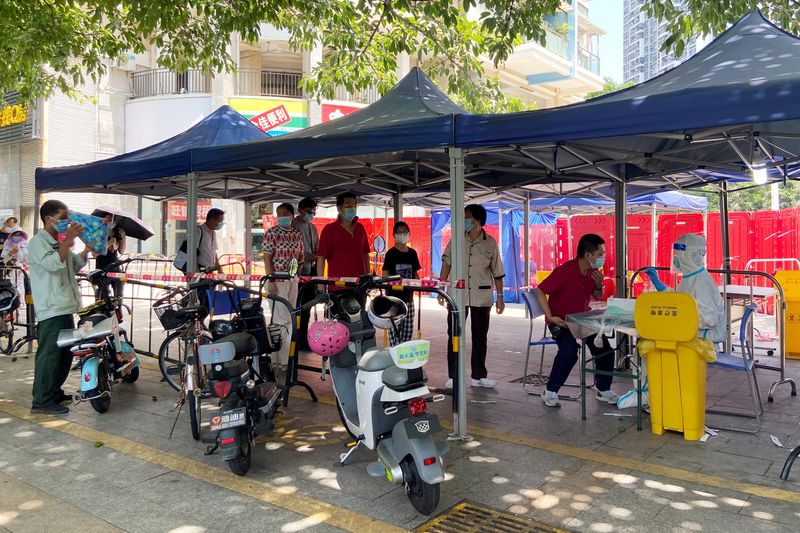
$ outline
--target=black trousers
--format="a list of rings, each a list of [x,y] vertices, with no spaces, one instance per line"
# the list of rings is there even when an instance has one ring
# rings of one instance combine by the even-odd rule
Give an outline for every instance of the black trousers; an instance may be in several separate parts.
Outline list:
[[[559,334],[554,339],[558,346],[558,351],[555,357],[547,386],[547,391],[557,392],[566,381],[574,366],[578,360],[580,347],[577,341],[568,328],[560,328]],[[606,337],[602,337],[602,347],[594,346],[595,335],[586,338],[585,342],[592,356],[596,358],[595,363],[596,369],[606,371],[613,371],[614,361],[614,352]],[[609,391],[612,381],[612,377],[598,374],[595,379],[598,391]]]
[[[301,311],[300,326],[297,333],[298,350],[306,351],[310,351],[307,337],[308,327],[310,319],[311,309]],[[315,295],[315,285],[308,283],[306,283],[299,286],[297,305],[299,307],[314,299]]]
[[[469,317],[472,335],[471,366],[471,378],[476,379],[486,378],[488,374],[486,366],[487,342],[491,307],[482,307],[466,306],[466,317]],[[457,353],[453,351],[452,340],[452,315],[448,314],[448,377],[455,380],[458,368],[458,358]],[[464,334],[462,331],[461,342],[463,342]]]

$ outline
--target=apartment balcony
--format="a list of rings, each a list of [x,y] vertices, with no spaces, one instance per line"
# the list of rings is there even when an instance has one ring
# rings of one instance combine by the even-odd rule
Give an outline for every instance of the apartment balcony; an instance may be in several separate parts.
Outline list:
[[[578,65],[582,68],[587,70],[600,77],[600,57],[586,49],[579,47],[578,52]]]
[[[236,76],[236,94],[251,96],[272,96],[296,98],[303,98],[303,92],[299,85],[303,74],[299,72],[290,72],[270,70],[246,69],[238,69]]]
[[[212,75],[199,70],[191,69],[183,73],[178,73],[164,69],[153,69],[131,73],[132,98],[137,98],[164,95],[199,93],[211,93]]]

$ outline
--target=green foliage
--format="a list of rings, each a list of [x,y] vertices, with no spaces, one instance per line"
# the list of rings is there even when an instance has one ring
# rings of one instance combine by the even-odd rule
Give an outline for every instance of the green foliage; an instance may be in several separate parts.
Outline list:
[[[729,211],[757,211],[770,210],[772,205],[771,198],[771,186],[759,186],[740,191],[733,191],[729,193],[728,198]],[[780,184],[779,189],[779,205],[781,209],[794,207],[800,204],[800,182],[794,181],[788,181],[786,185]],[[709,199],[709,211],[719,211],[719,194],[708,189],[700,191]]]
[[[646,0],[642,8],[648,15],[667,22],[666,28],[670,35],[664,42],[663,49],[667,51],[672,50],[678,58],[683,52],[688,39],[696,35],[713,36],[722,33],[727,27],[752,10],[758,8],[766,18],[785,30],[796,35],[800,34],[800,4],[795,0],[683,0],[683,9],[679,9],[674,0]]]
[[[3,0],[0,4],[0,95],[16,89],[26,101],[49,96],[58,90],[75,96],[75,88],[88,79],[96,80],[106,71],[108,59],[145,51],[152,45],[159,47],[159,65],[179,72],[191,68],[222,71],[234,69],[235,63],[228,50],[230,33],[237,31],[246,42],[257,42],[261,22],[290,32],[290,44],[297,50],[309,50],[320,43],[325,49],[324,61],[304,78],[303,86],[317,97],[331,97],[335,86],[354,92],[375,85],[384,93],[396,82],[396,58],[403,53],[417,60],[434,79],[445,81],[445,89],[474,111],[514,110],[526,107],[521,102],[502,96],[494,79],[483,80],[483,60],[497,65],[505,61],[522,40],[545,41],[544,17],[560,8],[561,0],[465,0],[461,3],[445,0],[160,0]]]
[[[610,77],[606,76],[604,79],[604,84],[601,90],[597,91],[593,91],[586,94],[585,97],[586,100],[599,96],[611,93],[633,86],[634,82],[619,83],[615,81]]]

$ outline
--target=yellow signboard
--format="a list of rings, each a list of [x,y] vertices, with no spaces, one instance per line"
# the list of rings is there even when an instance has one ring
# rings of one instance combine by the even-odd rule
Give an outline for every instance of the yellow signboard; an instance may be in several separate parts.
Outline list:
[[[25,106],[19,104],[15,104],[4,107],[0,112],[0,128],[9,126],[25,122],[27,118],[27,110]]]

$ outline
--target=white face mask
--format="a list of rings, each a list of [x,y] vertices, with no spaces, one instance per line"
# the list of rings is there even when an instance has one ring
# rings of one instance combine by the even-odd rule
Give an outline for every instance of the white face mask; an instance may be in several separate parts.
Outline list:
[[[410,237],[410,233],[397,233],[399,234],[395,234],[395,241],[400,244],[404,245],[408,243]]]

